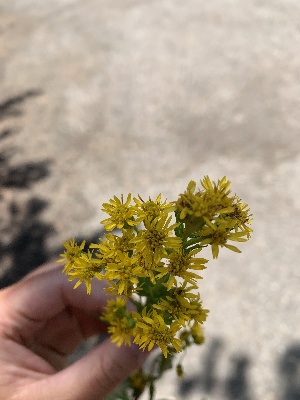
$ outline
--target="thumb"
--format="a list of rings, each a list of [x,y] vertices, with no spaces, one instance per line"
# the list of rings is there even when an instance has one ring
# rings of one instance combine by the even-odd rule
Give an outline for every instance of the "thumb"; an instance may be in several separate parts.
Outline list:
[[[118,347],[108,339],[84,357],[64,370],[52,376],[48,381],[49,385],[47,389],[48,394],[47,398],[82,400],[99,400],[103,399],[120,383],[128,377],[132,372],[141,367],[147,356],[148,352],[139,350],[136,345]]]

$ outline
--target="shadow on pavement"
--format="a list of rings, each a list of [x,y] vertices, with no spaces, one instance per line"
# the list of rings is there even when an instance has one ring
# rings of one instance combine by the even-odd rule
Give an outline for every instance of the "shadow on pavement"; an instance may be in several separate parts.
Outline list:
[[[248,369],[250,362],[249,358],[243,355],[237,355],[231,358],[231,367],[225,380],[221,380],[217,375],[218,364],[220,363],[221,352],[224,346],[223,342],[219,339],[215,337],[207,347],[206,353],[199,367],[199,371],[193,377],[185,379],[185,377],[179,384],[179,392],[180,398],[188,398],[194,392],[204,395],[214,395],[215,392],[222,393],[222,398],[229,400],[251,400],[248,379]]]
[[[224,383],[224,390],[225,398],[229,400],[239,399],[240,400],[250,400],[249,385],[247,376],[248,372],[248,367],[250,363],[248,358],[243,355],[239,355],[232,358],[231,363],[232,363],[231,368],[230,374]]]
[[[15,119],[23,115],[22,105],[29,99],[42,94],[41,90],[29,90],[19,95],[5,100],[0,103],[0,143],[1,147],[0,158],[0,288],[6,287],[20,279],[32,270],[51,259],[57,257],[63,250],[62,246],[56,250],[51,252],[47,249],[47,238],[55,233],[55,226],[43,221],[43,213],[49,205],[47,200],[33,195],[31,189],[38,182],[49,177],[52,160],[26,161],[17,165],[13,163],[12,159],[15,154],[21,150],[21,146],[15,146],[19,133],[14,126]],[[98,232],[87,239],[87,242],[97,242],[98,238],[102,236],[103,232]],[[13,134],[13,141],[10,139]]]
[[[19,107],[23,105],[24,101],[28,99],[29,98],[38,96],[42,94],[43,93],[41,90],[37,89],[32,89],[16,96],[11,97],[5,100],[0,103],[0,120],[6,117],[10,117],[11,116],[15,117],[23,115],[22,111]],[[3,133],[1,131],[0,138]]]
[[[0,279],[0,288],[10,285],[24,276],[29,272],[49,259],[49,255],[46,248],[46,240],[49,234],[54,233],[54,229],[51,225],[43,223],[40,219],[41,213],[47,206],[47,202],[38,198],[33,197],[25,204],[20,204],[12,203],[10,206],[11,215],[10,220],[13,227],[13,231],[9,242],[5,244],[0,242],[1,250],[0,263],[3,257],[7,259],[10,265]]]
[[[300,400],[300,343],[296,343],[289,346],[285,352],[282,356],[279,362],[279,368],[280,386],[282,389],[280,400]]]
[[[187,398],[193,393],[199,393],[199,396],[213,396],[216,394],[221,395],[224,400],[254,400],[253,394],[254,390],[250,387],[248,377],[249,373],[250,361],[249,357],[243,354],[238,354],[231,357],[229,361],[230,366],[226,378],[221,380],[217,375],[218,366],[221,361],[221,353],[224,346],[223,342],[219,339],[215,338],[208,344],[206,353],[201,361],[198,372],[194,374],[191,378],[184,378],[179,384],[178,392],[181,398]],[[300,400],[300,343],[295,343],[290,345],[281,357],[278,363],[278,370],[277,368],[279,389],[278,400]]]
[[[11,284],[21,278],[31,270],[47,260],[46,241],[49,234],[53,233],[54,229],[51,225],[42,222],[41,217],[42,213],[48,205],[46,200],[31,195],[30,190],[34,184],[48,177],[50,173],[51,160],[33,161],[28,161],[17,164],[13,163],[13,156],[21,150],[21,146],[16,146],[19,132],[14,125],[15,119],[23,115],[23,105],[28,99],[41,95],[43,91],[33,89],[0,102],[0,142],[1,146],[0,161],[0,205],[1,209],[0,232],[0,288]],[[9,128],[2,123],[9,123]],[[12,135],[14,141],[10,140]]]

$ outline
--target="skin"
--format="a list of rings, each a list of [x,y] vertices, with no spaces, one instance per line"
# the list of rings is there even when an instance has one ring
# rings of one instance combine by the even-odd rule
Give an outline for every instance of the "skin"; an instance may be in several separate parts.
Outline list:
[[[0,400],[47,400],[51,399],[62,400],[101,400],[131,373],[142,365],[147,356],[147,352],[143,352],[135,346],[125,347],[118,347],[108,339],[96,347],[78,361],[68,366],[66,362],[67,356],[71,353],[87,338],[106,331],[105,326],[94,315],[95,311],[101,312],[108,298],[103,290],[104,283],[94,280],[91,295],[87,295],[84,284],[74,291],[74,282],[70,283],[62,273],[59,265],[52,263],[41,267],[15,284],[0,291]]]

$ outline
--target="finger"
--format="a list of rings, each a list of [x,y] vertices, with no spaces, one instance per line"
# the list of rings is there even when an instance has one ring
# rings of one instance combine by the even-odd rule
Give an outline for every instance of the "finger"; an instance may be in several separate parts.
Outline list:
[[[99,400],[105,397],[119,384],[129,376],[132,372],[141,367],[147,356],[147,351],[143,352],[134,345],[129,347],[123,346],[119,348],[108,339],[80,360],[73,364],[69,367],[48,378],[46,386],[44,381],[37,382],[34,392],[36,396],[33,400],[43,398],[44,391],[47,392],[47,398],[62,398],[68,400]]]
[[[104,326],[99,319],[85,313],[77,309],[73,309],[71,310],[65,310],[60,313],[51,319],[34,335],[26,341],[26,345],[33,343],[38,343],[38,344],[53,350],[63,355],[71,354],[82,342],[92,336],[98,335],[101,333],[107,333],[107,325]]]
[[[61,266],[55,263],[51,263],[39,269],[14,285],[6,289],[1,292],[1,299],[3,306],[3,321],[5,327],[5,322],[15,331],[22,332],[22,337],[27,337],[39,330],[44,326],[46,322],[54,317],[70,306],[74,307],[87,313],[92,313],[96,310],[101,312],[107,301],[107,296],[103,289],[106,283],[97,280],[93,281],[93,287],[91,295],[87,295],[84,285],[82,285],[75,290],[73,288],[74,284],[68,281],[67,277],[63,274]]]

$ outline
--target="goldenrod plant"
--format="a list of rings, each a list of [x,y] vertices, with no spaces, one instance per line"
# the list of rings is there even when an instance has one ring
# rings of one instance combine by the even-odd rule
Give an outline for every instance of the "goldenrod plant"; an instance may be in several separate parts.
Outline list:
[[[200,256],[203,248],[210,246],[213,259],[218,257],[220,248],[224,247],[235,252],[241,251],[230,242],[246,242],[250,237],[252,216],[247,204],[242,203],[241,199],[231,192],[230,183],[225,177],[215,182],[206,175],[200,182],[200,189],[193,180],[176,201],[168,202],[159,195],[154,199],[143,200],[140,196],[114,197],[103,205],[102,211],[108,214],[108,218],[101,221],[106,232],[99,242],[86,245],[85,241],[79,244],[72,239],[64,243],[65,250],[58,261],[64,263],[63,272],[68,275],[70,281],[77,280],[74,288],[85,282],[87,293],[91,293],[93,279],[105,280],[109,286],[105,289],[109,298],[103,314],[99,318],[107,324],[107,329],[112,341],[118,346],[135,344],[145,351],[156,347],[160,349],[147,371],[140,370],[133,374],[110,399],[130,400],[138,399],[147,387],[150,399],[154,399],[154,385],[167,369],[174,368],[180,378],[183,374],[182,364],[176,361],[175,354],[184,351],[193,344],[200,345],[204,342],[203,324],[209,311],[203,307],[197,282],[201,277],[200,272],[206,268],[208,260]]]

